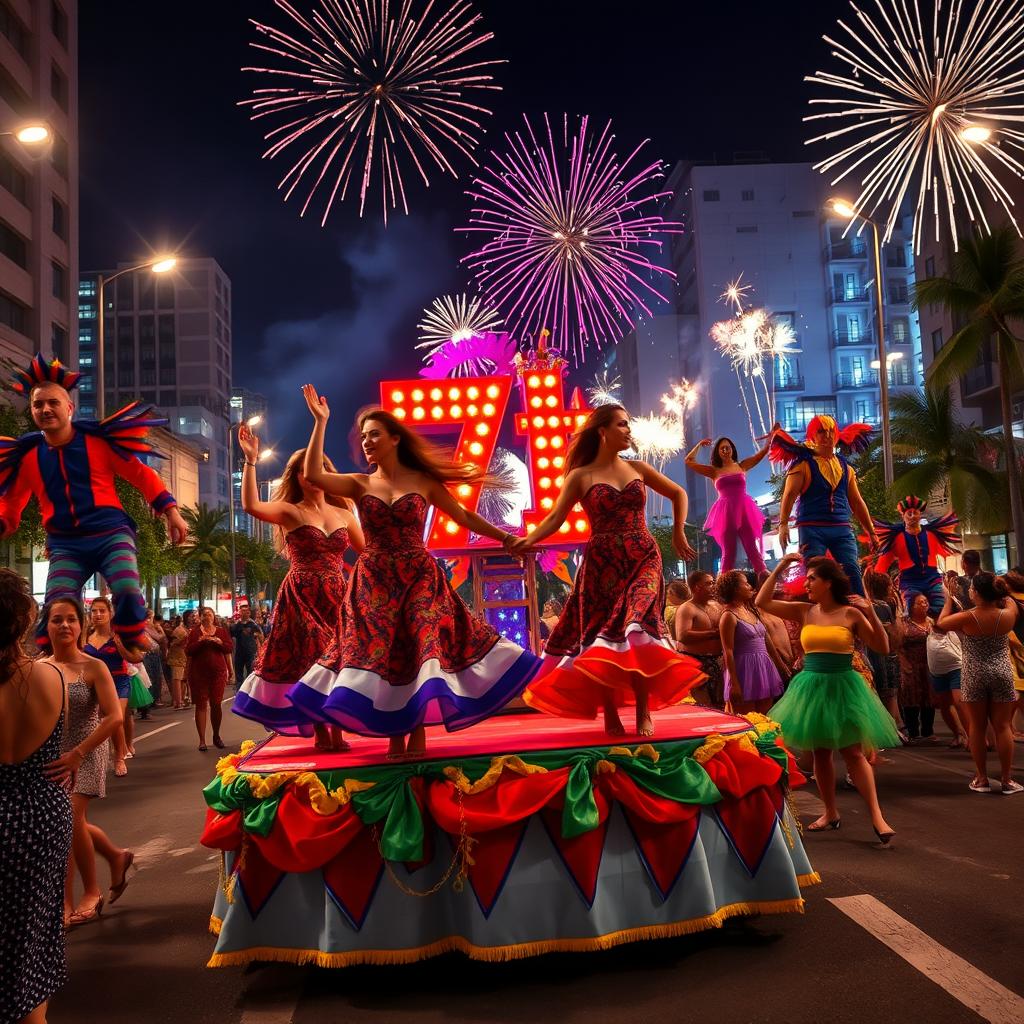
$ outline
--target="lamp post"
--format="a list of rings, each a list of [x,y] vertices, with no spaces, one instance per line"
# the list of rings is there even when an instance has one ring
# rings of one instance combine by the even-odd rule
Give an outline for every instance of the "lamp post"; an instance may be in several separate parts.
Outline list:
[[[875,306],[877,333],[877,357],[879,364],[880,413],[882,432],[882,450],[884,481],[887,489],[892,486],[894,477],[890,426],[889,419],[888,362],[886,350],[883,283],[883,271],[881,261],[881,248],[879,228],[875,221],[857,210],[842,198],[830,201],[831,210],[839,216],[849,220],[858,218],[870,226],[872,231],[875,268]]]
[[[104,293],[106,284],[111,282],[124,275],[143,269],[148,269],[157,274],[167,273],[177,265],[177,258],[172,256],[164,256],[120,270],[106,278],[102,273],[97,274],[97,312],[96,409],[96,418],[101,421],[105,416],[105,322]]]
[[[32,122],[24,124],[16,129],[0,132],[0,136],[9,136],[15,138],[23,147],[30,148],[41,145],[51,140],[51,133],[49,128],[44,122]]]
[[[231,420],[229,407],[228,423],[229,471],[229,528],[230,550],[230,571],[229,575],[231,612],[233,618],[236,608],[236,575],[235,520],[234,483],[235,455],[235,426]],[[252,427],[257,426],[262,420],[262,415],[254,415],[244,421],[247,426]],[[261,462],[275,455],[273,449],[262,449],[258,457]]]

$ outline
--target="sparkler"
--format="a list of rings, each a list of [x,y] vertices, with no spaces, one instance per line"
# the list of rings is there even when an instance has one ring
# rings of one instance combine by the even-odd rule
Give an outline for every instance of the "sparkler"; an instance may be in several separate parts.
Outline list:
[[[596,408],[601,405],[613,405],[621,403],[621,379],[618,375],[611,379],[607,370],[603,370],[593,376],[590,386],[586,390],[590,406]]]
[[[488,472],[500,483],[500,487],[484,487],[481,491],[478,507],[479,514],[492,523],[514,528],[521,526],[523,511],[532,503],[528,469],[525,462],[509,450],[497,447]]]
[[[507,151],[492,154],[493,162],[466,192],[474,200],[468,230],[487,238],[481,248],[463,259],[473,270],[479,289],[503,312],[510,330],[520,338],[547,327],[563,353],[571,350],[578,365],[588,347],[616,341],[641,312],[651,315],[650,303],[668,300],[650,281],[676,275],[648,260],[650,249],[660,250],[663,234],[682,231],[682,225],[645,211],[672,193],[650,191],[652,183],[664,176],[660,160],[630,169],[644,142],[622,160],[615,150],[610,121],[599,133],[591,132],[588,117],[582,117],[573,131],[564,116],[560,131],[555,131],[547,114],[539,131],[524,117],[525,129],[506,135]]]
[[[924,221],[930,212],[938,240],[943,220],[947,220],[955,248],[958,243],[957,219],[978,221],[989,231],[984,205],[994,201],[1020,232],[1011,209],[1013,201],[995,171],[1024,177],[1024,166],[1011,150],[1024,151],[1024,134],[1019,129],[1024,92],[1024,10],[1018,0],[951,0],[943,17],[941,0],[930,0],[931,17],[921,10],[920,0],[875,0],[877,14],[873,17],[853,3],[855,26],[839,21],[842,39],[824,38],[843,67],[839,72],[818,71],[804,80],[826,88],[829,96],[810,100],[812,107],[827,108],[803,120],[824,123],[825,132],[807,141],[836,143],[837,151],[814,166],[823,173],[839,172],[830,181],[834,185],[852,175],[861,192],[850,206],[885,221],[884,241],[891,239],[904,198],[915,193],[914,247],[919,253]]]
[[[307,194],[301,211],[304,216],[317,193],[325,198],[322,226],[336,201],[344,200],[350,188],[358,187],[360,217],[374,182],[380,188],[384,221],[398,205],[408,214],[404,166],[408,163],[429,187],[428,166],[458,177],[445,147],[476,164],[473,154],[483,132],[482,119],[492,111],[462,97],[470,90],[498,90],[489,71],[499,60],[473,60],[469,55],[494,36],[477,30],[480,19],[467,0],[458,0],[451,6],[430,0],[318,0],[309,16],[301,13],[287,0],[274,1],[294,24],[288,31],[249,19],[267,41],[250,44],[277,59],[274,66],[243,68],[274,77],[283,84],[258,88],[239,105],[250,105],[252,121],[268,117],[281,122],[265,134],[265,158],[274,158],[289,150],[301,154],[279,184],[288,200],[301,184]]]

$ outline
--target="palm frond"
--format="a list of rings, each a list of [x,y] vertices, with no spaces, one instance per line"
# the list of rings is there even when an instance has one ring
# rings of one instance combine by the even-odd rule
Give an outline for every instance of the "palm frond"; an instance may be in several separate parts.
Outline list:
[[[977,319],[968,322],[963,328],[955,333],[936,355],[927,373],[926,384],[929,390],[939,390],[947,388],[956,380],[964,376],[976,365],[984,346],[994,333],[993,325],[986,319]]]

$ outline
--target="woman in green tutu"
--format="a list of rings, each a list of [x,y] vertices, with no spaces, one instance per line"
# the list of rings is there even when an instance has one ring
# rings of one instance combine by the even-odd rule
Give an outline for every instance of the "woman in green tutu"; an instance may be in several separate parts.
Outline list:
[[[868,807],[874,829],[881,843],[888,844],[895,834],[883,816],[878,802],[873,771],[864,752],[900,744],[893,720],[863,676],[851,667],[855,638],[861,639],[869,648],[883,655],[888,653],[888,637],[869,600],[851,593],[850,581],[838,563],[827,557],[813,557],[806,564],[805,587],[810,604],[773,600],[778,577],[802,556],[786,555],[763,584],[756,600],[757,608],[801,624],[800,640],[805,653],[803,669],[792,679],[784,696],[773,706],[768,715],[782,725],[785,742],[800,749],[813,751],[815,779],[826,811],[806,829],[812,831],[838,830],[841,821],[836,802],[834,751],[841,751],[850,778]]]

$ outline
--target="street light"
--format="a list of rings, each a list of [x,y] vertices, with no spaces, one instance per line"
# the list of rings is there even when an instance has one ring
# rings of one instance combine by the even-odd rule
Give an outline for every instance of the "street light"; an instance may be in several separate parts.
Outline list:
[[[23,126],[15,131],[2,133],[14,136],[20,144],[27,146],[35,146],[47,142],[51,136],[48,126],[42,123],[32,123]]]
[[[97,355],[96,418],[102,420],[105,416],[105,309],[104,296],[106,284],[124,275],[148,268],[154,273],[161,274],[171,270],[177,265],[177,256],[161,256],[121,270],[107,277],[101,273],[97,275],[97,302],[98,310],[97,333]]]
[[[857,210],[846,200],[835,198],[828,203],[835,214],[847,220],[858,218],[870,226],[872,230],[875,267],[875,285],[878,367],[888,367],[889,363],[886,352],[883,283],[883,271],[881,261],[881,246],[878,226],[874,220]],[[883,370],[879,373],[880,413],[882,431],[882,450],[884,481],[887,488],[892,486],[894,479],[889,411],[888,372]]]
[[[228,422],[229,472],[229,527],[230,549],[230,590],[231,612],[233,618],[236,608],[236,575],[235,526],[234,478],[235,460],[235,426],[232,422],[229,407]],[[247,418],[244,423],[251,428],[258,425],[262,420],[262,416],[258,414]],[[258,461],[263,461],[274,456],[274,450],[269,448],[261,451],[258,456]]]

